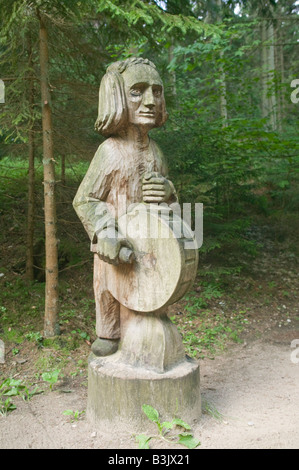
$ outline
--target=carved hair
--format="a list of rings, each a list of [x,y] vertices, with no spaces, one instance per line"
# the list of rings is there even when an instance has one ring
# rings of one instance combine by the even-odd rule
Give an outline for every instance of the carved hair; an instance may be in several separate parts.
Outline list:
[[[97,131],[105,136],[117,135],[121,129],[126,128],[127,114],[127,106],[126,102],[124,82],[122,74],[128,67],[135,65],[148,65],[156,69],[155,65],[147,59],[132,57],[123,61],[119,61],[112,64],[108,67],[100,85],[99,94],[99,100],[98,117],[94,127]],[[167,119],[168,116],[166,110],[165,100],[163,95],[162,111],[161,115],[157,116],[155,127],[159,127],[163,125]]]

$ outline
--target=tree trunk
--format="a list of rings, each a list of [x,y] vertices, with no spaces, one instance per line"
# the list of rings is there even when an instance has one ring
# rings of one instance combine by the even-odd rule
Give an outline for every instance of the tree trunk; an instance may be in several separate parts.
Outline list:
[[[275,56],[276,58],[276,63],[277,85],[277,117],[278,131],[283,132],[284,107],[285,103],[284,102],[284,66],[283,43],[283,37],[282,26],[281,22],[278,22],[276,32],[276,41],[277,45],[275,46],[276,52]]]
[[[227,127],[228,123],[227,100],[227,94],[226,75],[224,69],[223,63],[223,59],[224,55],[222,49],[220,52],[220,78],[221,82],[220,89],[220,113],[222,120],[222,127]],[[222,2],[221,0],[217,0],[218,11],[217,18],[218,16],[218,21],[221,21],[222,17],[221,13],[222,7]]]
[[[171,93],[175,102],[177,94],[176,85],[176,74],[175,70],[171,70],[170,73],[170,81]],[[174,57],[174,52],[173,54],[174,46],[174,41],[172,37],[171,42],[171,44],[168,50],[168,63],[170,64],[172,61]]]
[[[28,38],[28,49],[30,73],[29,78],[29,108],[30,118],[28,136],[28,199],[27,222],[26,245],[26,267],[25,276],[27,280],[34,281],[34,252],[33,248],[34,244],[34,229],[35,217],[34,212],[35,200],[34,193],[35,177],[34,158],[35,154],[34,147],[34,132],[33,128],[34,122],[33,112],[34,100],[34,80],[32,72],[33,66],[31,37],[29,33]]]
[[[57,322],[58,310],[58,253],[56,231],[56,214],[55,191],[55,173],[53,153],[53,143],[52,114],[50,100],[50,93],[48,83],[48,38],[46,25],[43,18],[38,11],[38,15],[40,26],[40,61],[41,83],[42,113],[43,147],[44,189],[44,204],[45,238],[46,264],[45,272],[46,276],[45,303],[44,332],[45,337],[55,336],[58,332]]]
[[[262,118],[267,118],[268,114],[268,103],[267,94],[268,90],[267,85],[267,53],[265,45],[266,41],[266,22],[262,20],[261,25],[261,40],[262,44],[261,55],[261,69],[262,91]]]
[[[282,123],[285,116],[285,97],[284,82],[285,78],[284,67],[284,56],[283,43],[284,39],[283,30],[281,30],[280,33],[281,46],[280,47],[280,76],[281,84],[280,91],[281,107]]]
[[[60,180],[61,178],[61,183],[64,187],[66,182],[65,175],[65,156],[63,153],[61,156],[61,175]]]
[[[221,82],[220,89],[220,112],[222,120],[222,127],[227,127],[228,123],[227,102],[227,93],[226,78],[226,74],[225,74],[222,61],[223,57],[223,51],[221,51],[220,54],[220,78]]]
[[[262,23],[262,73],[262,117],[268,119],[271,129],[276,131],[277,125],[277,106],[274,82],[275,76],[275,57],[274,34],[274,30],[273,23],[269,20],[268,25],[265,19]]]
[[[269,96],[270,124],[272,129],[275,130],[277,129],[277,104],[276,100],[275,79],[275,56],[274,33],[274,27],[272,22],[269,22],[268,31],[268,39],[270,43],[268,47],[268,74],[269,92]]]

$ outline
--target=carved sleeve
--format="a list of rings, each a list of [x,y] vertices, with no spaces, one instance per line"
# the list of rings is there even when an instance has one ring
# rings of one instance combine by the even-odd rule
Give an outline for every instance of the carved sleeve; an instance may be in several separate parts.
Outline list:
[[[106,164],[105,152],[100,146],[94,157],[86,174],[78,190],[73,202],[73,206],[85,229],[93,245],[97,245],[97,236],[101,230],[110,227],[116,227],[116,222],[110,207],[106,202],[111,186],[112,175]]]

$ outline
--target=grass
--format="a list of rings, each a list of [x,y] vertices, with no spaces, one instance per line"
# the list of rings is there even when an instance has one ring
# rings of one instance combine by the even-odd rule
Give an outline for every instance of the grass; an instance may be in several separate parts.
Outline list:
[[[179,324],[178,328],[183,338],[183,342],[188,355],[194,358],[212,357],[218,352],[223,350],[230,341],[241,342],[240,334],[243,330],[243,324],[242,320],[233,321],[219,314],[214,314],[209,311],[208,312],[200,313],[197,319],[193,319],[185,324]]]
[[[0,370],[0,381],[20,372],[17,365],[19,360],[27,361],[22,364],[22,372],[42,386],[55,387],[55,374],[58,369],[60,373],[57,377],[57,383],[63,376],[85,380],[87,360],[90,349],[90,343],[95,337],[95,326],[94,303],[93,298],[80,299],[80,289],[74,289],[74,284],[65,279],[61,284],[61,301],[64,307],[60,313],[61,335],[53,338],[43,338],[44,293],[44,283],[28,283],[19,276],[10,276],[8,280],[1,279],[3,288],[0,294],[1,299],[0,318],[0,337],[5,346],[5,357],[6,369]],[[88,295],[92,296],[92,283]],[[73,290],[76,295],[72,295]]]
[[[186,315],[175,315],[170,318],[177,326],[182,336],[186,351],[189,356],[195,358],[213,357],[218,352],[222,351],[230,341],[241,342],[240,335],[248,321],[246,318],[247,309],[236,312],[225,313],[222,309],[225,305],[224,301],[220,300],[224,294],[223,290],[212,281],[209,283],[205,280],[201,285],[199,294],[194,291],[187,294],[183,300],[183,308]],[[206,308],[211,302],[217,305],[217,308],[211,309]]]
[[[215,405],[211,402],[206,400],[207,399],[202,399],[202,412],[205,414],[207,414],[214,418],[215,420],[222,421],[224,418],[223,414],[219,412]]]

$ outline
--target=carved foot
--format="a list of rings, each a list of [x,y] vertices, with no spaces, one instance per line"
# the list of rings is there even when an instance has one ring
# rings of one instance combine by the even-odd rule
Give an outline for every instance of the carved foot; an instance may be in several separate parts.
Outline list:
[[[97,356],[106,356],[114,354],[118,349],[119,341],[119,339],[111,339],[97,338],[93,343],[91,347],[91,351]]]

